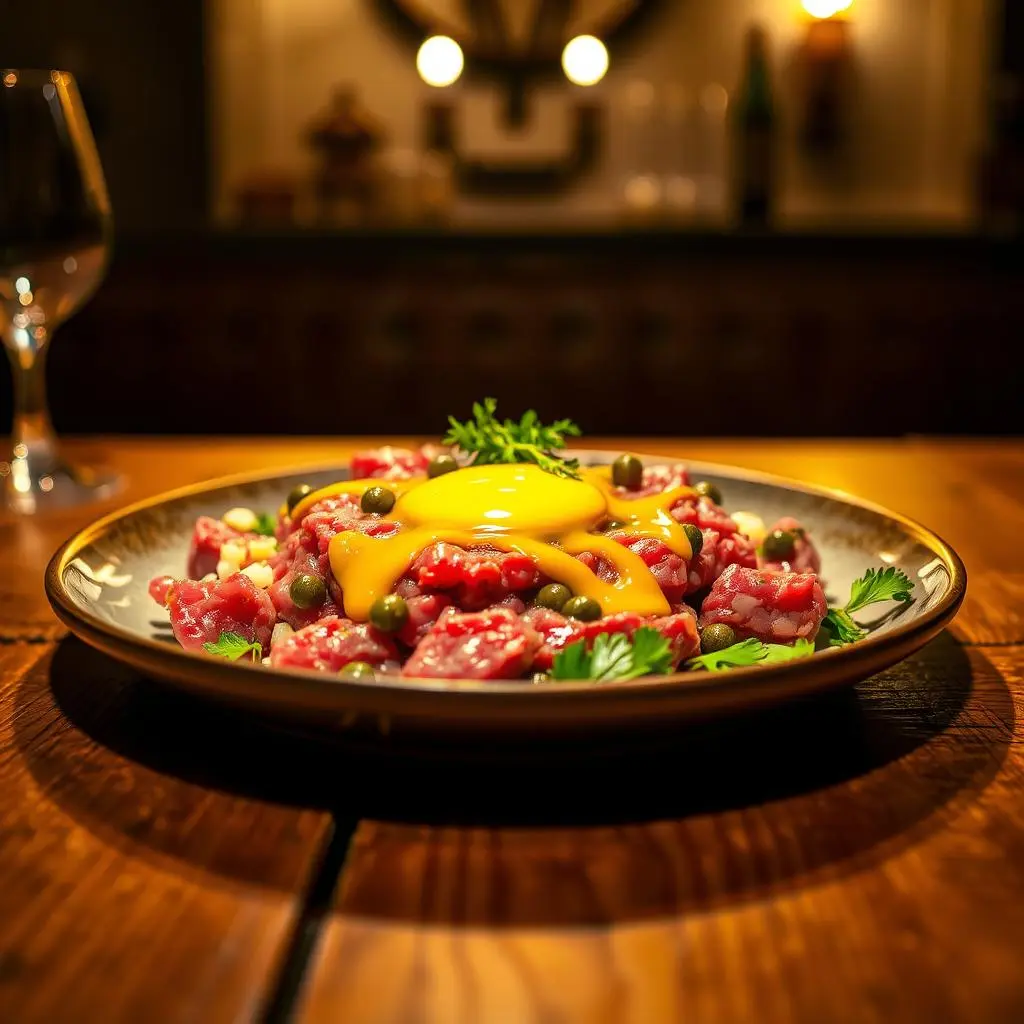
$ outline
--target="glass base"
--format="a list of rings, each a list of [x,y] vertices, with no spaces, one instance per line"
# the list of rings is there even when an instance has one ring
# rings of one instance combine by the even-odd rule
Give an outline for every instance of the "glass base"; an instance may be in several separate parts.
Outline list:
[[[104,500],[116,494],[123,487],[124,479],[119,475],[81,466],[72,466],[57,458],[32,459],[20,456],[17,447],[11,462],[0,462],[0,487],[2,491],[2,507],[15,513],[28,515],[86,505]]]

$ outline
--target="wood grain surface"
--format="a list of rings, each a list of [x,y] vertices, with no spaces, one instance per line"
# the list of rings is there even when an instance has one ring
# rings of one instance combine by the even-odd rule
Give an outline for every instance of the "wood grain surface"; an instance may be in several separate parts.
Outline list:
[[[152,684],[65,635],[44,603],[40,574],[54,547],[104,507],[33,520],[0,517],[0,980],[0,1020],[461,1022],[1006,1021],[1024,1018],[1024,757],[1021,748],[1024,680],[1024,555],[1017,541],[1024,491],[1024,443],[910,440],[891,442],[591,441],[603,446],[739,464],[850,491],[920,519],[956,547],[969,567],[969,596],[953,627],[915,657],[850,691],[683,733],[670,745],[625,755],[521,761],[398,758],[353,754],[235,716]],[[371,440],[112,440],[71,443],[72,454],[114,465],[130,485],[107,509],[173,487],[227,473],[338,461]]]
[[[308,1022],[492,1021],[808,1021],[853,1020],[1006,1021],[1019,1018],[1024,1004],[1019,958],[1024,931],[1024,906],[1014,897],[1024,886],[1024,760],[1010,750],[1016,718],[1011,688],[1021,686],[1020,658],[1005,649],[964,648],[947,635],[909,662],[862,685],[854,695],[804,705],[680,737],[677,750],[594,765],[511,766],[488,772],[474,798],[440,796],[466,781],[465,773],[447,769],[415,778],[418,797],[361,824],[299,1015]]]
[[[140,681],[70,638],[57,646],[22,643],[0,645],[0,991],[0,1020],[13,1021],[252,1020],[301,909],[302,893],[329,830],[330,817],[320,809],[270,802],[259,790],[259,771],[232,792],[221,788],[219,740],[159,694],[155,700]]]

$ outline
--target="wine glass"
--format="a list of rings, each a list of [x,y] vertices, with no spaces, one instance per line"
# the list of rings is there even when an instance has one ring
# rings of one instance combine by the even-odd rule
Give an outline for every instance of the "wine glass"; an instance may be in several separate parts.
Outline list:
[[[117,489],[118,479],[87,468],[70,466],[61,460],[46,401],[44,359],[55,328],[85,303],[101,281],[108,263],[112,218],[101,165],[74,77],[58,70],[0,69],[0,333],[12,367],[14,386],[12,449],[8,462],[0,451],[0,484],[4,506],[22,513],[74,505],[106,497]]]

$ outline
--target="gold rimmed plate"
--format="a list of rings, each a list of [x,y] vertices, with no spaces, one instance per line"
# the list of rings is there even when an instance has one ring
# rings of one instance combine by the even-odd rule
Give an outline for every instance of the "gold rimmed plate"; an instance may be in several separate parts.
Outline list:
[[[892,665],[932,639],[955,616],[966,591],[966,572],[958,555],[934,533],[905,517],[844,494],[738,468],[688,462],[692,479],[707,479],[721,487],[727,509],[757,513],[769,524],[784,515],[796,516],[811,532],[822,555],[825,590],[833,598],[848,595],[850,583],[868,568],[895,564],[914,581],[913,601],[885,616],[868,638],[852,646],[821,652],[808,659],[717,673],[692,672],[607,683],[584,682],[535,684],[527,681],[413,680],[387,676],[370,683],[215,658],[182,650],[171,635],[166,613],[148,596],[148,581],[158,575],[182,576],[194,522],[199,515],[219,516],[231,506],[274,509],[297,482],[320,487],[347,476],[345,467],[318,467],[217,480],[164,494],[106,516],[73,536],[55,553],[46,571],[46,593],[58,617],[82,640],[143,673],[198,694],[305,727],[391,737],[506,738],[529,742],[547,737],[603,735],[665,727],[765,705],[854,683]],[[574,451],[585,464],[608,464],[618,452]],[[648,465],[667,461],[663,458],[646,457]]]

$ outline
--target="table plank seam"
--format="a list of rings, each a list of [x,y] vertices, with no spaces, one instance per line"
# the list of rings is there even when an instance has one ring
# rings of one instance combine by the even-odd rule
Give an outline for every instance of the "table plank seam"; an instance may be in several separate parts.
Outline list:
[[[291,1021],[326,921],[332,909],[335,892],[343,874],[358,821],[333,814],[331,828],[322,845],[321,851],[304,893],[275,976],[268,987],[265,1005],[256,1017],[260,1024],[284,1024]]]
[[[58,641],[53,637],[40,634],[29,634],[23,635],[0,633],[0,645],[15,645],[19,643],[23,643],[33,645],[41,645],[49,643],[55,643]]]
[[[980,641],[964,640],[958,638],[958,642],[962,647],[983,648],[1006,648],[1024,646],[1024,640],[988,641]]]

